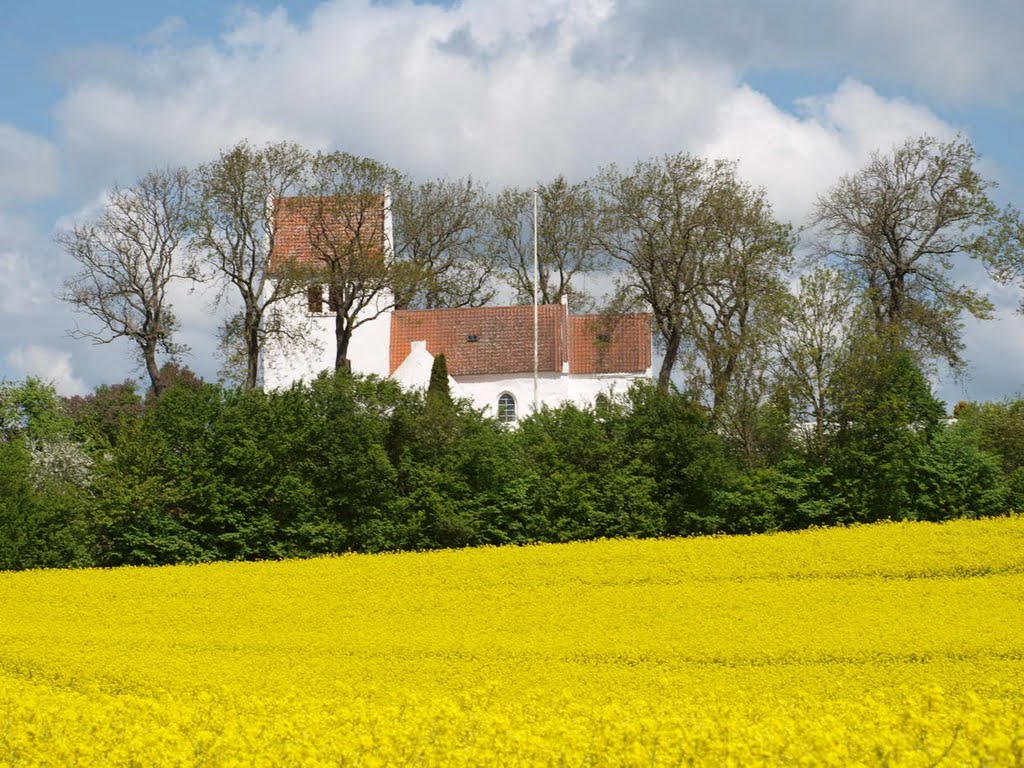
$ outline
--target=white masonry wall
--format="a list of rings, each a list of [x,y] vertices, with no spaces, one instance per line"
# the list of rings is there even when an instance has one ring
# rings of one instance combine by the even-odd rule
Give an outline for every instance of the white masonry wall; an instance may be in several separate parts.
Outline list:
[[[549,372],[538,375],[538,402],[540,406],[557,407],[565,403],[573,403],[580,407],[592,407],[599,393],[611,396],[624,394],[634,381],[651,378],[649,373],[642,374],[567,375]],[[489,416],[496,416],[498,399],[503,393],[511,394],[515,400],[517,420],[531,414],[534,409],[534,386],[532,374],[521,374],[454,377],[467,397],[471,399],[474,408],[481,409]]]
[[[311,328],[310,338],[315,342],[316,349],[302,352],[269,342],[264,348],[261,365],[264,388],[268,390],[287,388],[294,382],[301,380],[311,380],[324,370],[332,370],[334,366],[336,345],[334,326],[335,318],[333,313],[309,314],[306,296],[302,294],[288,301],[285,311],[289,320],[296,323],[309,323]],[[348,356],[354,372],[387,377],[390,372],[390,360],[389,356],[391,312],[385,311],[375,318],[368,320],[354,329],[349,345]],[[389,307],[392,301],[390,296],[383,296],[378,300],[381,307]],[[376,314],[377,306],[364,310],[364,316]]]
[[[261,382],[264,388],[270,390],[286,388],[300,380],[310,381],[325,370],[333,370],[336,356],[335,317],[333,313],[309,314],[307,295],[301,294],[282,304],[287,321],[297,327],[307,323],[310,332],[309,337],[314,343],[299,351],[276,342],[265,344],[260,363]],[[390,341],[391,309],[394,303],[392,294],[386,290],[378,296],[376,301],[360,313],[359,318],[366,320],[355,328],[350,339],[347,355],[354,372],[366,375],[372,374],[386,378],[390,373]],[[394,236],[390,189],[384,189],[383,233],[385,258],[392,259],[394,255]],[[328,287],[323,286],[323,295],[326,300],[329,294]]]

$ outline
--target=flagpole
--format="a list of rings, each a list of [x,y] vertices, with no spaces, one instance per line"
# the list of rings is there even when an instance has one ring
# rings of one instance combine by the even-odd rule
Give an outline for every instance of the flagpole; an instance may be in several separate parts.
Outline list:
[[[539,363],[539,323],[538,294],[539,278],[538,255],[538,192],[536,187],[533,191],[533,265],[534,269],[533,290],[534,358],[533,387],[533,410],[535,414],[538,410],[538,385]]]

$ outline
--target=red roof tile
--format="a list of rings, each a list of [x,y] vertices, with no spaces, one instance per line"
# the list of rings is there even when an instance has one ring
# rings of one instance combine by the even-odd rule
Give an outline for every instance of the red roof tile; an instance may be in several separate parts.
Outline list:
[[[642,372],[651,367],[652,347],[652,317],[648,312],[607,317],[599,315],[569,316],[569,329],[570,371],[575,374]]]
[[[398,310],[393,313],[390,340],[390,369],[393,374],[410,352],[412,341],[424,340],[432,355],[445,354],[449,373],[454,376],[529,373],[533,371],[533,306],[512,306],[427,310]],[[565,305],[539,306],[539,371],[544,372],[562,372],[564,362],[570,362],[570,373],[642,373],[651,366],[651,324],[649,314],[625,315],[607,327],[599,316],[567,316]],[[608,341],[598,340],[598,332],[608,337]]]

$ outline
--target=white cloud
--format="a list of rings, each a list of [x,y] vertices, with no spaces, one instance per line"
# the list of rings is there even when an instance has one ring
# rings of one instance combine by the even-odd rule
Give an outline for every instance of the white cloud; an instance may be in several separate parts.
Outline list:
[[[13,348],[6,356],[7,365],[21,378],[32,376],[53,383],[59,394],[65,396],[84,395],[91,389],[84,381],[72,373],[71,353],[49,347],[33,344]]]
[[[195,162],[244,137],[259,142],[284,138],[371,155],[422,176],[472,174],[495,184],[528,183],[557,175],[586,176],[601,165],[685,149],[743,158],[745,171],[780,197],[780,207],[795,213],[816,191],[793,194],[794,186],[821,188],[827,173],[847,170],[871,148],[888,145],[912,132],[948,130],[927,109],[899,99],[885,99],[867,86],[849,79],[834,93],[803,100],[800,117],[793,117],[750,88],[738,85],[738,72],[727,63],[709,65],[705,57],[682,50],[642,65],[624,54],[619,61],[586,64],[580,52],[603,38],[613,20],[610,2],[465,3],[449,11],[427,5],[371,5],[359,0],[321,4],[306,26],[291,24],[282,8],[265,15],[248,13],[224,34],[222,47],[162,48],[136,58],[133,71],[86,73],[57,109],[72,169],[85,184],[114,176],[124,184],[152,165]]]
[[[50,196],[57,191],[59,178],[56,149],[50,142],[33,134],[22,131],[7,123],[0,123],[0,202],[36,200]]]
[[[1024,83],[1018,75],[1024,65],[1024,51],[1018,41],[1024,21],[1024,5],[1017,0],[987,0],[978,3],[961,0],[839,0],[824,3],[819,0],[732,0],[712,4],[698,0],[647,0],[643,2],[619,2],[599,44],[591,46],[592,55],[599,59],[628,55],[645,62],[661,60],[683,49],[694,51],[710,61],[727,63],[741,71],[790,72],[837,77],[853,72],[904,91],[912,89],[944,103],[1003,103],[1024,93]]]
[[[0,251],[0,316],[11,316],[5,322],[15,322],[12,316],[26,316],[42,303],[48,302],[50,298],[48,290],[40,281],[25,254],[17,251]]]
[[[676,150],[706,126],[705,107],[729,95],[734,77],[726,68],[702,69],[683,60],[651,71],[597,74],[579,70],[574,59],[577,44],[592,37],[608,13],[607,4],[532,3],[516,9],[472,3],[449,11],[422,5],[380,6],[354,1],[321,5],[306,28],[290,24],[281,10],[262,16],[250,13],[225,35],[221,48],[155,49],[116,69],[84,64],[57,113],[75,180],[86,186],[110,175],[125,183],[152,165],[197,161],[244,137],[257,142],[290,137],[316,147],[332,146],[372,155],[422,175],[473,173],[500,181],[531,181],[563,171],[588,173],[596,163],[642,156],[670,144]],[[454,39],[468,41],[465,53],[445,45]]]
[[[898,99],[886,99],[864,84],[849,78],[833,93],[804,98],[799,103],[799,115],[792,115],[781,110],[764,95],[743,86],[719,106],[711,139],[697,150],[699,154],[740,160],[740,174],[752,183],[765,188],[780,217],[799,223],[806,217],[816,197],[843,175],[854,171],[864,163],[872,150],[886,151],[905,138],[926,133],[944,138],[952,136],[955,131],[924,107]]]

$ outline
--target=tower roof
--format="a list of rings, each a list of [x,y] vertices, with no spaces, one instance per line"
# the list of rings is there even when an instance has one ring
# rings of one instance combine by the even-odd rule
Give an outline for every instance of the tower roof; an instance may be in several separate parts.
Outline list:
[[[274,205],[275,233],[269,268],[272,273],[287,264],[309,268],[324,264],[324,256],[341,246],[357,241],[358,248],[385,253],[388,238],[386,199],[384,193],[343,198],[303,196],[277,198]]]

